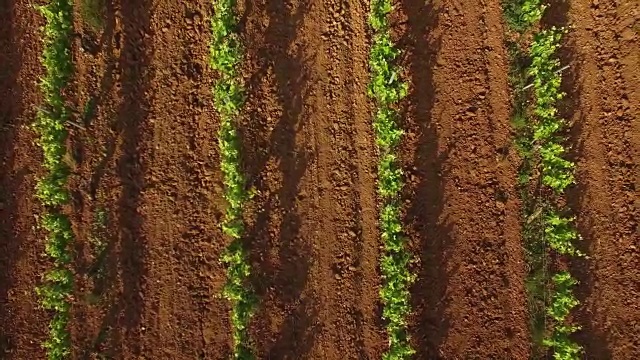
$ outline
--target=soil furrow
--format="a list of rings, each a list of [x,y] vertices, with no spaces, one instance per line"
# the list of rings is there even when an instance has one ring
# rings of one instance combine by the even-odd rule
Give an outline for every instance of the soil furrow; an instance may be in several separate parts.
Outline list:
[[[219,296],[224,279],[224,270],[218,261],[224,242],[217,222],[223,209],[214,207],[220,203],[220,178],[216,136],[216,121],[211,92],[213,74],[208,67],[209,24],[205,12],[210,3],[204,0],[178,6],[172,3],[161,2],[154,6],[150,21],[154,52],[149,64],[153,83],[158,85],[149,96],[148,130],[150,138],[149,151],[144,161],[149,170],[144,174],[146,184],[140,207],[145,215],[144,230],[148,237],[145,261],[147,267],[141,328],[144,333],[141,346],[144,354],[151,358],[199,358],[207,353],[218,354],[227,351],[228,329],[226,304]]]
[[[226,305],[219,296],[225,273],[217,259],[224,245],[218,224],[222,209],[216,137],[216,121],[211,99],[212,74],[207,64],[209,29],[206,13],[210,3],[202,1],[176,8],[172,4],[160,3],[152,9],[146,3],[115,5],[107,4],[105,28],[97,31],[79,23],[80,34],[76,48],[78,109],[83,109],[82,120],[88,131],[72,136],[78,164],[76,213],[74,223],[79,245],[78,271],[83,274],[83,282],[78,286],[79,300],[74,307],[77,358],[102,355],[117,359],[143,353],[154,358],[207,358],[228,352],[228,318]],[[96,214],[102,209],[106,210],[109,219],[100,234],[96,234]],[[95,237],[100,235],[105,246],[101,253],[93,253]],[[133,344],[127,342],[127,333],[134,333]],[[129,249],[137,251],[135,259],[125,252]],[[151,89],[147,85],[152,82],[162,85]]]
[[[334,228],[334,233],[329,235],[335,242],[324,242],[324,248],[319,254],[320,274],[313,274],[322,281],[316,285],[323,289],[336,289],[330,292],[322,290],[325,295],[319,316],[335,327],[322,338],[324,346],[322,355],[329,358],[374,358],[380,356],[369,352],[383,341],[378,332],[376,314],[378,281],[376,267],[377,249],[365,246],[365,239],[374,240],[377,236],[373,175],[375,171],[375,157],[370,127],[370,114],[363,112],[357,116],[353,108],[366,108],[367,50],[366,36],[366,8],[363,3],[344,1],[331,1],[311,12],[309,16],[324,17],[319,29],[322,35],[317,51],[317,67],[322,83],[314,107],[330,111],[310,119],[316,124],[321,146],[318,155],[320,181],[323,190],[320,196],[321,211],[332,215],[322,218],[321,229]],[[363,296],[368,302],[358,302]],[[340,332],[334,329],[347,329]]]
[[[83,126],[83,130],[75,129],[70,136],[73,174],[70,179],[73,202],[72,220],[76,244],[75,268],[77,276],[71,326],[74,358],[91,359],[101,355],[111,358],[127,358],[140,355],[142,342],[141,315],[145,305],[144,292],[148,235],[144,230],[143,193],[149,139],[148,120],[150,79],[149,65],[151,52],[149,3],[124,1],[119,3],[108,2],[104,10],[104,29],[91,29],[80,19],[76,20],[76,40],[74,44],[75,77],[72,85],[75,96],[73,121]]]
[[[152,74],[149,68],[152,52],[151,25],[150,20],[151,2],[146,0],[134,2],[123,0],[116,7],[122,26],[122,48],[118,61],[121,85],[119,91],[121,99],[115,116],[116,120],[115,128],[120,137],[115,153],[116,164],[116,173],[119,178],[119,194],[116,202],[117,216],[114,220],[117,225],[119,247],[117,255],[122,291],[120,295],[121,310],[118,314],[116,327],[120,329],[122,351],[120,357],[133,357],[142,355],[142,342],[143,332],[141,325],[145,302],[144,295],[145,277],[150,264],[146,262],[149,238],[144,229],[144,205],[145,174],[148,167],[147,159],[151,134],[149,120],[149,91]]]
[[[508,101],[507,60],[502,41],[502,15],[498,5],[487,6],[484,1],[469,2],[441,1],[425,6],[407,0],[403,5],[403,34],[407,43],[406,66],[412,73],[410,101],[406,118],[409,131],[404,153],[409,173],[407,216],[410,234],[417,252],[421,253],[418,280],[413,292],[416,314],[413,323],[417,333],[417,349],[424,349],[419,358],[526,358],[529,351],[523,283],[524,272],[519,230],[519,202],[515,189],[516,169],[506,158],[514,159],[510,129]],[[522,301],[513,302],[513,296]]]
[[[347,51],[343,52],[339,78],[347,79],[342,88],[345,93],[341,95],[349,100],[344,100],[345,116],[344,123],[352,127],[343,139],[347,143],[353,142],[351,152],[345,156],[352,156],[352,167],[346,170],[351,173],[351,181],[356,190],[353,194],[354,211],[351,215],[357,225],[357,237],[353,239],[353,259],[356,269],[352,282],[355,295],[353,299],[355,306],[353,314],[357,331],[356,344],[360,358],[371,359],[379,357],[388,342],[382,329],[381,314],[381,304],[379,298],[380,281],[378,260],[380,255],[379,233],[377,224],[378,214],[376,194],[375,175],[377,167],[372,126],[372,108],[368,106],[367,89],[369,81],[367,26],[365,14],[369,13],[368,2],[362,1],[351,1],[346,6],[346,23],[350,25],[350,38],[342,38],[342,46],[350,45]]]
[[[246,117],[241,128],[245,158],[250,184],[257,193],[253,201],[255,208],[249,209],[247,238],[254,269],[256,290],[260,301],[259,311],[253,322],[252,336],[256,343],[259,358],[277,358],[288,359],[308,356],[322,328],[316,321],[319,298],[309,285],[309,276],[316,251],[313,246],[314,232],[317,228],[318,219],[310,214],[317,208],[318,188],[314,174],[309,170],[318,167],[315,157],[317,142],[310,134],[306,102],[309,91],[309,75],[304,64],[314,60],[304,57],[304,40],[295,35],[304,27],[310,3],[295,1],[281,2],[247,2],[244,36],[248,60],[246,65],[247,93]]]
[[[640,344],[637,339],[640,332],[639,298],[640,276],[637,271],[640,260],[638,246],[637,174],[638,133],[634,127],[637,115],[636,105],[631,102],[638,97],[637,67],[632,71],[625,62],[639,56],[640,48],[631,46],[637,40],[638,34],[629,33],[640,23],[640,14],[637,6],[621,12],[622,2],[612,0],[597,2],[576,1],[568,8],[568,20],[575,30],[568,35],[575,63],[573,86],[567,90],[572,101],[573,140],[576,145],[575,152],[577,163],[577,185],[573,197],[578,216],[578,224],[588,256],[586,268],[581,270],[582,292],[582,304],[578,317],[585,330],[579,335],[585,346],[586,355],[596,358],[634,358],[640,356]]]
[[[366,242],[376,238],[373,174],[375,161],[366,97],[367,63],[365,30],[366,8],[364,2],[336,1],[320,4],[293,1],[280,4],[253,4],[248,10],[245,37],[249,53],[249,79],[248,115],[251,121],[244,125],[243,133],[252,183],[258,194],[254,200],[255,208],[251,213],[250,239],[257,275],[258,292],[262,302],[253,332],[259,348],[259,357],[284,359],[311,358],[374,358],[381,347],[380,329],[376,315],[377,297],[377,246]]]
[[[87,360],[95,353],[115,354],[113,343],[108,353],[104,342],[114,339],[109,329],[114,323],[115,310],[121,305],[116,303],[118,287],[117,268],[113,259],[117,245],[114,228],[111,224],[116,217],[115,203],[109,201],[112,196],[117,197],[116,191],[109,191],[117,181],[113,156],[116,144],[116,137],[113,130],[118,95],[114,86],[119,46],[114,40],[116,25],[114,8],[110,5],[105,10],[103,28],[94,28],[86,24],[76,8],[74,28],[76,33],[73,44],[74,77],[71,82],[73,114],[72,120],[86,129],[73,128],[70,134],[70,144],[73,173],[68,182],[73,196],[71,219],[75,238],[75,301],[72,308],[72,324],[71,329],[73,357]]]
[[[43,69],[41,65],[42,44],[40,40],[40,29],[44,22],[28,1],[1,0],[0,5],[0,49],[0,126],[0,155],[1,159],[0,182],[0,325],[0,358],[11,359],[44,358],[45,354],[41,344],[49,334],[46,327],[50,317],[38,305],[35,288],[40,281],[41,275],[50,264],[43,254],[43,241],[45,234],[37,229],[37,215],[43,210],[34,196],[36,180],[42,173],[41,156],[35,142],[35,134],[29,126],[33,120],[41,97],[37,84]]]

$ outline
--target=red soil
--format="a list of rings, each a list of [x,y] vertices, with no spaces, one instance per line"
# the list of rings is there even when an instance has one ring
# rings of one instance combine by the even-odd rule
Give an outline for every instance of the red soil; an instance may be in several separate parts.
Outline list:
[[[14,0],[0,0],[0,79],[0,153],[1,159],[0,182],[0,358],[25,359],[44,358],[45,354],[40,344],[47,334],[48,315],[37,305],[35,287],[47,266],[42,241],[44,234],[36,228],[36,216],[43,210],[33,196],[36,179],[41,173],[41,156],[35,149],[34,134],[28,126],[34,119],[40,95],[36,86],[40,69],[40,55],[42,51],[38,26],[42,26],[42,19],[26,1],[14,4]]]
[[[77,15],[74,48],[75,78],[69,88],[76,126],[70,126],[73,202],[65,211],[71,216],[76,237],[75,288],[72,324],[73,359],[94,359],[100,354],[116,359],[225,359],[230,351],[228,304],[219,296],[225,273],[217,259],[227,242],[218,227],[224,208],[216,133],[219,122],[210,97],[215,74],[208,67],[210,1],[107,1],[104,30],[93,30]],[[367,96],[369,35],[367,1],[241,1],[241,26],[247,57],[243,73],[248,94],[240,125],[249,184],[256,193],[247,212],[249,248],[261,305],[250,330],[260,359],[379,359],[386,345],[378,295],[380,242],[377,228],[376,153],[371,124],[372,107]],[[520,218],[521,208],[516,188],[518,161],[511,130],[507,53],[503,43],[505,30],[499,2],[443,0],[432,1],[398,0],[393,24],[411,94],[401,107],[406,135],[400,152],[406,169],[405,221],[416,261],[413,270],[419,277],[412,291],[415,312],[409,321],[418,359],[528,359],[530,350]],[[575,0],[566,6],[551,6],[550,22],[572,26],[562,60],[572,65],[564,84],[568,95],[562,111],[574,122],[569,142],[574,144],[578,186],[569,194],[590,259],[573,264],[580,279],[579,295],[584,304],[575,315],[583,330],[577,335],[591,359],[640,359],[640,309],[637,210],[640,92],[640,6],[629,2]],[[46,336],[49,315],[37,307],[34,289],[48,263],[34,216],[43,210],[32,197],[41,159],[28,125],[41,98],[35,82],[42,73],[38,27],[43,21],[26,0],[0,0],[0,78],[0,149],[2,157],[0,203],[0,359],[44,359],[40,344]],[[108,216],[104,226],[96,219],[102,211]],[[104,252],[96,253],[96,241],[106,244]]]
[[[416,313],[412,321],[419,358],[431,359],[438,358],[454,359],[481,358],[527,359],[529,340],[523,280],[525,275],[520,233],[520,205],[515,186],[518,160],[512,144],[507,71],[509,60],[503,45],[504,32],[500,6],[479,1],[437,1],[424,5],[416,1],[404,1],[399,4],[400,48],[407,49],[404,66],[407,70],[412,90],[405,118],[408,131],[403,152],[409,182],[406,197],[409,234],[419,255],[418,279],[413,292]]]
[[[577,165],[577,185],[572,198],[584,247],[590,257],[579,270],[581,307],[577,320],[584,328],[578,338],[585,346],[586,353],[593,359],[640,359],[640,236],[639,223],[640,155],[640,2],[615,0],[595,1],[574,1],[566,13],[566,20],[573,30],[568,35],[565,62],[572,65],[566,86],[568,111],[573,125],[571,136]]]

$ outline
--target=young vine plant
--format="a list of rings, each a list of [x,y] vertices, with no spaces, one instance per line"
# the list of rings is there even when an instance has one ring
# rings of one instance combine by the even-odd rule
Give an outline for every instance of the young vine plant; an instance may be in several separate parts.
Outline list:
[[[542,0],[503,0],[502,3],[507,22],[511,28],[519,32],[523,32],[529,29],[540,20],[547,6],[543,4],[541,4]]]
[[[542,184],[552,190],[556,196],[562,196],[566,188],[574,182],[574,164],[566,158],[566,151],[562,144],[561,133],[566,126],[565,120],[558,116],[556,104],[564,95],[560,89],[561,81],[560,62],[556,57],[557,50],[560,46],[562,31],[553,28],[536,33],[529,53],[532,61],[527,73],[532,77],[535,99],[533,112],[536,120],[533,135],[533,141],[539,153],[542,180]],[[570,335],[580,328],[569,323],[568,317],[572,309],[579,304],[571,289],[578,283],[568,271],[561,271],[552,277],[555,291],[546,311],[554,321],[551,334],[544,339],[543,344],[553,349],[553,357],[558,360],[568,360],[579,359],[583,347],[571,340]],[[580,238],[573,224],[574,219],[563,215],[561,210],[549,204],[544,215],[544,231],[549,247],[560,255],[571,256],[584,256],[573,244]]]
[[[226,214],[222,226],[224,233],[232,239],[221,258],[227,269],[227,280],[222,294],[231,304],[231,320],[233,343],[233,358],[238,359],[253,359],[248,330],[250,320],[255,311],[257,301],[253,292],[248,285],[251,269],[243,242],[245,231],[243,216],[243,209],[250,196],[245,186],[245,179],[241,167],[241,148],[236,123],[244,103],[243,84],[238,68],[243,57],[239,35],[237,31],[236,0],[213,0],[214,15],[211,22],[212,30],[212,37],[210,49],[210,66],[217,71],[219,76],[213,88],[214,103],[221,120],[218,138],[224,187],[224,196],[227,202]]]
[[[73,4],[71,0],[51,0],[47,5],[37,7],[46,19],[44,29],[44,47],[42,60],[46,73],[39,83],[44,97],[44,103],[38,112],[33,126],[38,135],[38,143],[43,152],[43,165],[47,173],[37,182],[36,195],[45,207],[45,212],[40,220],[40,225],[47,233],[45,244],[45,253],[53,260],[53,268],[45,273],[43,282],[36,290],[42,306],[54,313],[49,325],[49,337],[44,344],[49,360],[67,359],[70,354],[71,342],[68,327],[70,315],[73,286],[73,274],[69,268],[72,258],[70,247],[73,237],[70,220],[62,211],[62,207],[70,200],[67,182],[70,171],[64,159],[67,152],[66,144],[67,132],[65,127],[70,113],[65,104],[63,91],[72,73],[71,42]]]
[[[529,100],[527,68],[529,63],[528,48],[525,43],[532,26],[539,21],[542,14],[539,5],[540,0],[502,0],[508,35],[505,39],[511,61],[509,77],[513,91],[512,104],[512,121],[515,137],[515,146],[520,156],[518,176],[518,186],[521,203],[521,231],[527,270],[525,280],[529,318],[529,327],[532,341],[531,358],[541,357],[545,351],[543,343],[546,329],[546,313],[545,309],[548,292],[547,249],[544,239],[544,226],[539,216],[541,204],[536,171],[538,159],[533,142],[533,129],[530,123]]]
[[[405,247],[407,241],[402,231],[400,203],[399,198],[403,184],[402,173],[396,154],[396,148],[401,139],[403,132],[398,123],[398,113],[393,106],[407,95],[408,85],[400,80],[400,70],[394,63],[399,53],[392,42],[388,17],[392,10],[391,0],[372,0],[369,18],[369,23],[374,32],[372,42],[369,61],[371,80],[368,91],[376,104],[376,110],[373,121],[373,126],[380,155],[378,167],[378,192],[382,202],[379,220],[384,252],[381,259],[381,270],[383,281],[380,293],[383,305],[383,318],[386,322],[386,328],[389,339],[389,348],[382,358],[387,360],[408,359],[415,351],[409,344],[406,319],[411,310],[409,287],[415,278],[408,270],[410,256]]]

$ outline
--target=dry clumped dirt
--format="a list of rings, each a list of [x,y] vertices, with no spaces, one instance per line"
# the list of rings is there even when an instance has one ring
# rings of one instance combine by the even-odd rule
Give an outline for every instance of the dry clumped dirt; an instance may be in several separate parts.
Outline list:
[[[76,276],[72,316],[73,358],[225,359],[230,351],[228,305],[219,295],[225,272],[218,259],[226,244],[218,225],[224,210],[216,135],[219,122],[209,92],[216,76],[207,64],[211,3],[206,0],[187,1],[106,1],[103,28],[93,29],[77,13],[72,54],[76,72],[67,92],[77,127],[71,126],[69,140],[73,202],[65,210],[71,217],[76,238],[74,269]],[[386,341],[378,296],[380,277],[377,263],[380,252],[375,181],[377,157],[371,125],[372,105],[367,97],[369,41],[368,2],[357,0],[240,1],[242,35],[247,56],[242,71],[247,91],[246,107],[240,122],[246,174],[256,194],[246,212],[255,287],[261,303],[250,330],[260,359],[377,359],[385,351]],[[513,141],[505,27],[499,1],[397,0],[393,17],[394,37],[403,53],[400,60],[410,92],[401,109],[405,135],[400,152],[405,171],[404,220],[415,258],[416,283],[411,290],[414,311],[409,323],[417,359],[528,359],[531,351],[524,280],[526,272],[521,235],[521,205],[516,186],[519,160]],[[561,112],[573,125],[568,137],[578,182],[567,198],[575,213],[588,259],[574,263],[581,303],[574,320],[583,326],[577,337],[591,359],[640,359],[640,235],[638,231],[638,163],[640,149],[640,3],[616,0],[552,2],[545,23],[570,27],[560,58],[571,67],[564,73]],[[35,181],[42,173],[41,156],[29,125],[41,100],[36,80],[42,75],[40,29],[43,21],[27,0],[0,0],[0,200],[0,359],[41,359],[49,314],[40,309],[33,290],[48,265],[36,219],[43,209],[33,196]]]

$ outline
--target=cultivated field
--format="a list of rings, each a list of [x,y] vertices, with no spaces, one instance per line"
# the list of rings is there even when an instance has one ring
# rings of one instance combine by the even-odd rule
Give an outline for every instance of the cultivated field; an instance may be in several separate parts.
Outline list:
[[[22,360],[39,359],[389,359],[640,359],[640,0],[34,0],[0,0],[0,359]]]

